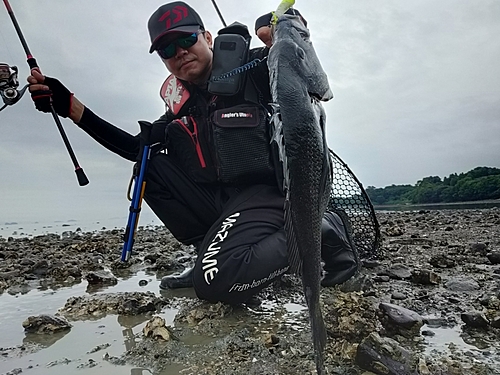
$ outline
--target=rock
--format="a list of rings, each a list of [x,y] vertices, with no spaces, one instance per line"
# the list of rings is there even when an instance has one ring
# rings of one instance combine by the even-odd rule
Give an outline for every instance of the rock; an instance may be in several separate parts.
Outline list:
[[[67,321],[67,319],[61,316],[51,315],[40,315],[38,316],[31,316],[26,319],[22,324],[25,330],[25,332],[41,334],[52,333],[63,331],[71,329],[72,325]]]
[[[455,260],[448,256],[444,254],[439,254],[431,257],[429,261],[429,263],[433,266],[437,268],[451,268],[456,266],[456,264]]]
[[[500,251],[496,251],[494,252],[488,253],[487,256],[489,260],[492,264],[500,264]]]
[[[64,307],[60,309],[60,313],[73,319],[78,319],[92,317],[101,317],[110,314],[137,315],[149,312],[155,312],[165,305],[166,301],[158,297],[152,292],[123,292],[119,293],[105,293],[93,295],[87,295],[75,297],[70,297],[67,301]]]
[[[20,275],[20,271],[18,270],[11,270],[13,271],[4,272],[0,272],[0,279],[8,280],[19,276]]]
[[[473,311],[471,312],[462,313],[461,316],[462,321],[469,327],[476,328],[484,328],[488,326],[489,322],[482,312]]]
[[[448,299],[449,302],[455,304],[462,302],[462,299],[456,296],[449,296]]]
[[[424,269],[419,269],[417,270],[413,270],[411,275],[411,279],[413,283],[427,285],[435,285],[439,284],[441,280],[440,276],[435,273],[432,271]]]
[[[95,353],[101,350],[103,350],[111,346],[111,344],[107,343],[99,345],[98,345],[86,353],[89,354]]]
[[[391,298],[397,300],[403,300],[407,298],[406,294],[399,292],[398,293],[397,291],[392,293]]]
[[[500,310],[500,299],[495,295],[483,295],[479,300],[480,304],[484,306],[489,309],[498,310]]]
[[[487,248],[488,248],[487,244],[478,242],[480,243],[474,243],[470,245],[470,248],[473,253],[484,256],[487,254]]]
[[[375,268],[379,266],[380,266],[380,262],[376,260],[370,259],[366,259],[362,261],[362,266],[365,268]]]
[[[20,261],[20,264],[24,266],[32,266],[36,263],[31,259],[29,259],[25,258]]]
[[[264,338],[264,343],[267,348],[269,348],[277,346],[279,343],[280,342],[279,337],[274,334],[267,334]]]
[[[480,287],[479,285],[474,279],[465,277],[455,277],[446,282],[445,285],[446,288],[452,291],[459,292],[469,292],[478,290]]]
[[[432,328],[448,327],[449,325],[447,319],[446,319],[442,317],[433,318],[431,317],[427,319],[426,326]]]
[[[398,226],[393,226],[388,228],[387,228],[385,232],[387,236],[392,237],[400,236],[404,234],[404,231]]]
[[[378,275],[374,277],[373,276],[373,281],[378,282],[388,282],[390,281],[390,277],[386,275]]]
[[[227,304],[219,302],[214,304],[210,303],[202,303],[195,307],[190,309],[184,317],[183,314],[178,314],[175,319],[179,321],[183,321],[185,319],[189,324],[196,325],[201,324],[204,320],[208,320],[216,318],[222,318],[228,315],[233,311],[233,307]]]
[[[490,323],[492,327],[496,328],[500,328],[500,316],[497,316],[493,318]]]
[[[385,328],[389,331],[399,331],[405,336],[417,334],[422,326],[423,326],[424,320],[418,313],[400,306],[394,304],[384,303],[380,303],[379,308],[383,314],[383,318],[382,322]],[[401,327],[404,331],[400,331]]]
[[[32,265],[30,269],[30,272],[38,276],[39,277],[45,277],[47,274],[49,269],[49,265],[47,261],[48,260],[42,259]]]
[[[418,374],[421,375],[431,375],[431,373],[424,358],[419,358],[418,365]]]
[[[85,278],[89,283],[91,285],[116,285],[118,282],[117,278],[109,271],[104,270],[101,270],[97,271],[89,272],[85,277]]]
[[[435,332],[430,330],[424,330],[420,333],[424,336],[432,337],[435,336]]]
[[[356,354],[355,362],[358,366],[375,374],[386,375],[415,375],[411,368],[411,357],[409,352],[401,346],[394,339],[380,337],[377,333],[373,332],[359,344]]]
[[[183,264],[191,262],[192,258],[191,256],[187,255],[183,255],[175,259],[178,263]]]
[[[143,329],[143,333],[145,337],[150,337],[154,339],[160,339],[165,341],[169,341],[175,339],[176,339],[169,327],[167,327],[165,321],[162,317],[158,316],[154,316],[153,318],[148,321]]]
[[[339,286],[340,290],[345,293],[352,292],[362,292],[360,291],[367,292],[373,288],[373,282],[368,275],[361,275],[356,275]]]
[[[395,264],[389,268],[386,273],[390,278],[399,280],[411,278],[411,273],[410,269],[406,266],[402,264]]]

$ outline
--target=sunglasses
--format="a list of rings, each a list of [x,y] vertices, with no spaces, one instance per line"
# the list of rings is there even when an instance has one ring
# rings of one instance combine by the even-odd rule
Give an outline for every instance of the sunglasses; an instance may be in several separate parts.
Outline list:
[[[184,37],[181,37],[166,45],[162,47],[157,49],[158,54],[164,59],[170,59],[176,55],[176,46],[185,49],[192,47],[197,41],[199,32],[197,32]]]

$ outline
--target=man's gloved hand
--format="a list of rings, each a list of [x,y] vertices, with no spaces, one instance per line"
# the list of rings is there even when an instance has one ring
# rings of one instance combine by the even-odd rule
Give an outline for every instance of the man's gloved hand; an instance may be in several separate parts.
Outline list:
[[[68,117],[71,112],[71,107],[73,95],[60,81],[54,78],[43,76],[38,70],[32,70],[32,75],[28,78],[28,82],[31,84],[29,89],[31,93],[32,100],[34,101],[36,109],[43,112],[51,112],[50,106],[51,102],[57,114],[63,117]]]

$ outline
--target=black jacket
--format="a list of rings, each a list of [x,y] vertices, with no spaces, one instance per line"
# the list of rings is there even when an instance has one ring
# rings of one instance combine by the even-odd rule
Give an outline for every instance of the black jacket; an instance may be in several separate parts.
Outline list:
[[[77,125],[86,132],[98,142],[109,150],[117,154],[130,161],[136,161],[140,150],[140,141],[139,134],[134,136],[109,123],[95,114],[90,109],[85,108],[81,121]],[[183,82],[190,92],[191,96],[181,112],[174,116],[169,110],[153,123],[151,135],[151,143],[159,143],[166,147],[166,143],[165,134],[167,125],[174,120],[186,115],[190,114],[189,111],[198,110],[203,112],[208,116],[206,109],[213,96],[207,90],[191,84]],[[247,86],[251,81],[257,90],[258,104],[269,109],[268,105],[271,101],[267,64],[263,62],[255,68],[248,71],[247,82]],[[230,107],[248,101],[243,92],[231,97],[218,98],[216,101],[216,108]],[[251,49],[249,55],[249,61],[259,57],[261,59],[267,56],[269,50],[266,48]]]

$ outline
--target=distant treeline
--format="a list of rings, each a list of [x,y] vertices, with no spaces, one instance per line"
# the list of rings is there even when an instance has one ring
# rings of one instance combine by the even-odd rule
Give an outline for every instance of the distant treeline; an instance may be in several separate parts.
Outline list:
[[[415,186],[411,185],[393,185],[382,188],[377,188],[369,185],[366,191],[373,204],[377,205],[388,204],[402,204],[443,203],[454,202],[475,201],[500,198],[500,169],[488,167],[478,167],[465,173],[456,174],[452,174],[442,179],[437,176],[430,176],[418,181]]]

